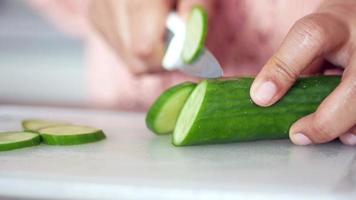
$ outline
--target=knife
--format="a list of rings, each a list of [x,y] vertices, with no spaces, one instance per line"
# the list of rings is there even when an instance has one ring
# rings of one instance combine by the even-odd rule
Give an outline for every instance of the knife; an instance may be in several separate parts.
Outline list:
[[[167,46],[165,54],[162,61],[162,65],[165,69],[170,71],[175,70],[179,70],[186,74],[197,77],[202,78],[218,78],[223,76],[223,71],[219,63],[212,53],[205,47],[202,51],[200,56],[191,64],[187,64],[182,60],[181,55],[183,48],[185,38],[186,30],[186,24],[177,13],[173,12],[168,15],[166,22],[167,34],[167,39],[166,44]]]

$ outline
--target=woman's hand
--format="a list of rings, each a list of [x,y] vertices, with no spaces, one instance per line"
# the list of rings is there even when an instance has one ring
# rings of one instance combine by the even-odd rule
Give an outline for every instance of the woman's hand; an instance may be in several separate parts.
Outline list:
[[[89,8],[89,16],[95,30],[99,32],[103,38],[112,48],[116,53],[125,63],[133,74],[139,74],[158,71],[162,70],[161,63],[164,54],[165,44],[165,24],[168,14],[176,6],[180,15],[184,18],[189,12],[192,5],[196,4],[200,4],[204,6],[208,9],[213,0],[161,0],[91,0]]]
[[[279,100],[288,90],[302,73],[306,72],[322,59],[326,60],[345,69],[343,74],[342,81],[338,87],[324,100],[315,113],[313,113],[297,121],[290,129],[290,138],[295,144],[302,145],[306,145],[314,143],[325,143],[339,137],[344,144],[352,145],[356,145],[356,1],[352,0],[329,0],[324,2],[316,12],[297,21],[288,34],[279,49],[266,64],[256,78],[250,90],[251,97],[255,103],[261,106],[270,106]]]
[[[113,49],[118,56],[121,57],[131,72],[137,74],[155,71],[161,69],[161,61],[163,56],[164,50],[165,20],[173,5],[173,0],[91,0],[91,3],[89,11],[89,17],[95,29],[100,33],[103,38]]]

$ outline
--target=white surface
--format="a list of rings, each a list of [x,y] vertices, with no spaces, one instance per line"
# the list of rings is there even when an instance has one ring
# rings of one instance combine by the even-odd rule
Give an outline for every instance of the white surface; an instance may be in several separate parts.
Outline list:
[[[356,199],[356,153],[355,148],[344,146],[337,142],[331,144],[307,147],[294,146],[288,140],[241,143],[177,148],[170,145],[170,137],[155,137],[144,127],[144,114],[134,113],[121,113],[97,111],[47,108],[13,107],[0,106],[0,129],[5,130],[12,130],[18,128],[20,120],[24,118],[41,118],[61,120],[103,128],[108,137],[105,141],[85,145],[61,147],[42,145],[31,148],[6,152],[0,152],[0,196],[37,198],[49,199],[53,198],[60,199],[66,198],[77,199],[186,199],[235,199],[239,197],[251,199]]]

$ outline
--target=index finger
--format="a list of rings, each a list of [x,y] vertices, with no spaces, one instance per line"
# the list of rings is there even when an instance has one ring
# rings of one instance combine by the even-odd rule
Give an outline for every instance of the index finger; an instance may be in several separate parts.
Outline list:
[[[270,106],[281,98],[293,84],[304,69],[316,59],[326,53],[345,42],[348,37],[348,33],[345,26],[329,14],[323,13],[317,13],[305,17],[296,22],[295,24],[287,35],[281,46],[263,68],[256,78],[251,88],[250,93],[252,100],[257,104],[261,106]]]

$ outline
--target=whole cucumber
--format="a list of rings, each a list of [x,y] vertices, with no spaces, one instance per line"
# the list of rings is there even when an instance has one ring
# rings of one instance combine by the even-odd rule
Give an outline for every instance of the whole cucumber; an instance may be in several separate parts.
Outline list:
[[[288,133],[291,125],[298,119],[315,111],[318,106],[326,96],[332,92],[340,82],[341,78],[338,76],[318,76],[312,77],[300,78],[281,100],[275,104],[269,107],[260,107],[253,103],[250,97],[249,90],[254,78],[237,78],[225,80],[207,80],[203,81],[194,89],[183,108],[178,118],[173,136],[173,144],[176,146],[236,142],[269,139],[285,139],[289,137]]]

